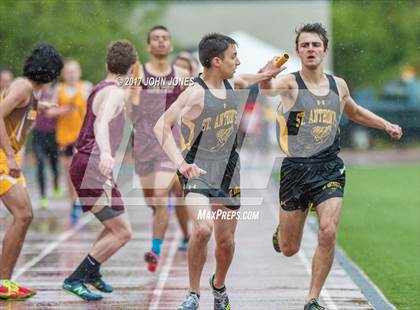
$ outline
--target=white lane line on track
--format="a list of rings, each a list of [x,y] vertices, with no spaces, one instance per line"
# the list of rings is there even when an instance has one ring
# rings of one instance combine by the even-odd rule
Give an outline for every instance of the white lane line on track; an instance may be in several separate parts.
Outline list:
[[[328,305],[328,309],[333,310],[338,310],[338,309],[325,286],[324,287],[321,292],[321,297]],[[308,257],[302,247],[298,253],[299,260],[300,259],[304,265],[306,270],[310,277],[312,272],[311,267],[311,263],[308,258]]]
[[[174,257],[177,251],[178,244],[181,238],[181,234],[178,229],[172,241],[169,248],[167,257],[164,264],[161,268],[157,284],[153,292],[152,299],[149,306],[148,310],[155,310],[159,309],[159,305],[162,294],[164,290],[165,285],[173,264]]]
[[[39,254],[33,258],[21,267],[15,274],[13,278],[16,280],[18,278],[32,267],[38,263],[53,251],[65,241],[70,238],[81,229],[91,221],[95,217],[91,214],[86,214],[88,215],[83,216],[75,226],[68,230],[60,234],[56,241],[49,243],[47,247]]]

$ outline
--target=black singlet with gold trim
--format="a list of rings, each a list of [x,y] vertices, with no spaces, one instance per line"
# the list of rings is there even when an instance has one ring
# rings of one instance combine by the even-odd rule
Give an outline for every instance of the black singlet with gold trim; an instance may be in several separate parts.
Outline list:
[[[329,84],[329,91],[327,95],[323,96],[318,96],[312,93],[306,86],[299,72],[291,73],[295,76],[298,87],[298,94],[294,105],[291,110],[284,112],[277,110],[277,136],[279,144],[283,152],[290,158],[309,158],[318,159],[331,158],[338,154],[340,147],[340,138],[339,125],[341,113],[341,106],[337,86],[334,78],[330,75],[326,74]]]
[[[197,157],[222,158],[230,155],[232,150],[236,151],[236,136],[238,129],[238,110],[236,102],[236,98],[230,83],[224,79],[224,85],[226,89],[226,99],[221,99],[212,94],[203,80],[199,76],[195,81],[205,89],[204,102],[204,107],[200,116],[193,120],[182,119],[181,129],[183,141],[185,157],[189,159]]]
[[[207,172],[206,174],[198,178],[187,179],[181,175],[180,180],[184,187],[184,194],[191,192],[197,192],[212,198],[213,203],[223,204],[231,209],[238,209],[240,205],[240,166],[239,155],[237,152],[238,115],[237,98],[230,84],[227,80],[223,80],[226,91],[226,99],[219,98],[212,94],[208,87],[199,76],[195,81],[205,90],[203,110],[199,116],[193,120],[182,119],[181,126],[183,150],[183,156],[188,163],[194,163]]]
[[[345,184],[345,169],[343,161],[338,156],[340,145],[339,123],[341,115],[341,109],[338,89],[334,78],[330,75],[326,75],[329,82],[329,92],[324,96],[315,96],[306,86],[298,71],[294,73],[299,89],[295,104],[290,111],[283,113],[277,112],[277,131],[280,147],[287,156],[283,161],[280,173],[280,187],[279,196],[281,208],[287,211],[301,210],[305,211],[309,208],[314,208],[323,202],[332,198],[343,197]]]

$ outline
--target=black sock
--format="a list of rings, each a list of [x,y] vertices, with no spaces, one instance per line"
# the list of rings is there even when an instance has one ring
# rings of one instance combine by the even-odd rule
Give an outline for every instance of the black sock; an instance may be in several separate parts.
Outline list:
[[[88,255],[89,259],[93,262],[95,263],[95,267],[91,274],[90,273],[89,278],[95,279],[99,279],[103,276],[100,273],[100,271],[101,263],[100,263],[94,258],[90,255]]]
[[[195,295],[199,298],[200,298],[200,294],[198,294],[195,292],[190,291],[190,294],[194,294]]]
[[[71,281],[81,280],[85,280],[92,275],[99,273],[100,263],[94,258],[90,255],[87,255],[87,256],[76,269],[67,279]]]
[[[216,288],[214,285],[214,279],[215,275],[214,274],[211,281],[211,285],[213,289],[214,290],[221,293],[225,291],[226,289],[226,287],[224,286],[221,288]]]
[[[102,276],[102,274],[100,272],[100,264],[89,276],[88,278],[91,279],[95,280],[99,280]]]

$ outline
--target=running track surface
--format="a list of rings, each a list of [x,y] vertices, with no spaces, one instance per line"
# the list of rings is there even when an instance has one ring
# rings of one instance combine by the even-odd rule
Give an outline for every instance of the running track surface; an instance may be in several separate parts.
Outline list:
[[[154,275],[147,270],[142,256],[150,245],[152,212],[145,206],[136,206],[131,204],[128,209],[133,230],[133,239],[119,252],[103,265],[102,270],[105,279],[115,287],[113,294],[104,294],[104,301],[87,303],[61,290],[62,281],[86,255],[101,226],[90,214],[84,215],[75,226],[70,225],[68,203],[64,200],[50,200],[49,210],[38,210],[37,205],[37,189],[34,184],[33,168],[26,175],[28,180],[30,193],[32,193],[35,219],[31,227],[14,275],[20,283],[28,287],[38,289],[38,295],[24,302],[12,302],[0,301],[0,309],[175,309],[182,301],[188,287],[186,253],[176,249],[181,237],[173,212],[171,216],[171,221],[164,245],[160,267]],[[242,167],[248,172],[242,178],[248,188],[258,184],[261,189],[245,189],[243,193],[244,206],[241,210],[259,211],[259,220],[239,221],[236,234],[236,253],[226,282],[233,309],[243,310],[274,309],[302,309],[304,297],[308,290],[311,258],[316,245],[316,235],[310,228],[305,228],[302,250],[295,257],[287,258],[274,252],[271,243],[271,236],[277,222],[278,215],[277,190],[269,184],[257,163],[265,163],[264,159],[252,162],[242,161]],[[358,288],[338,263],[335,262],[320,301],[330,309],[372,309]],[[208,283],[208,279],[215,269],[214,248],[214,238],[210,242],[208,259],[203,271],[200,309],[212,309],[212,298]],[[0,215],[1,238],[6,224],[10,220],[3,206]],[[124,182],[131,185],[130,175]],[[132,198],[128,201],[141,201],[141,198]],[[128,166],[126,171],[132,171]]]

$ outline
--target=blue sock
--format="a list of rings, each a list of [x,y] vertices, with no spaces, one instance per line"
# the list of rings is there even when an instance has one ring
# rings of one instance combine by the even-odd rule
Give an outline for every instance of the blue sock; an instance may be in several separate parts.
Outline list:
[[[160,254],[161,245],[163,241],[164,240],[154,238],[152,241],[152,250],[159,258]]]

